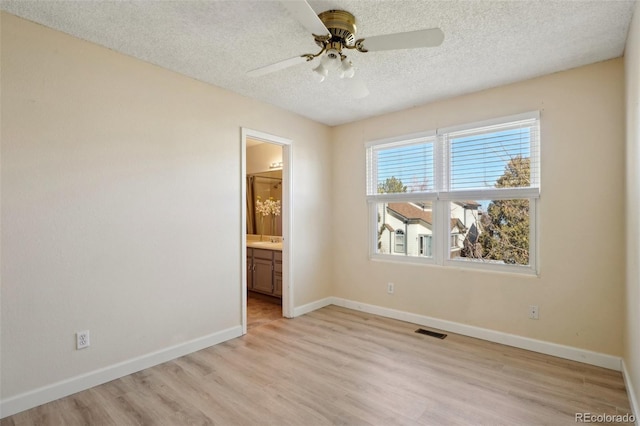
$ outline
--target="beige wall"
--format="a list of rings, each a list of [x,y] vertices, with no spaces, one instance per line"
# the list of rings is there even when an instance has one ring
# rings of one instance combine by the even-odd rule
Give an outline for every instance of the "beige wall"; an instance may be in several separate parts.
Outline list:
[[[622,355],[622,338],[624,293],[624,72],[622,59],[617,59],[465,96],[334,128],[334,185],[333,234],[336,242],[334,254],[334,295],[351,300],[618,356]],[[541,109],[541,156],[542,190],[540,204],[540,277],[374,261],[368,260],[367,205],[365,197],[365,141],[378,139],[525,112]],[[540,320],[528,320],[528,305],[540,305]],[[395,283],[395,295],[386,294],[386,284],[390,281]]]
[[[331,160],[330,129],[299,116],[199,82],[3,13],[2,18],[2,123],[1,172],[2,264],[1,315],[2,399],[239,325],[241,321],[241,225],[240,126],[293,139],[293,242],[297,250],[292,255],[296,307],[329,296],[329,217],[331,180],[325,166]],[[74,331],[90,329],[93,346],[86,350],[74,351]]]
[[[635,394],[635,406],[637,411],[640,407],[640,255],[640,106],[640,3],[637,3],[625,50],[627,139],[626,151],[627,165],[627,242],[626,246],[627,256],[626,297],[626,329],[624,343],[624,359],[630,378],[631,385]],[[640,411],[635,413],[640,416]]]

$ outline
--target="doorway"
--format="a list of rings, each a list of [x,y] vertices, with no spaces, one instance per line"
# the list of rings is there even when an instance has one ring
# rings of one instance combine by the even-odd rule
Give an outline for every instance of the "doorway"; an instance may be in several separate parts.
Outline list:
[[[250,328],[277,318],[293,317],[293,287],[291,277],[291,161],[291,140],[242,127],[241,146],[241,274],[241,310],[243,334]]]

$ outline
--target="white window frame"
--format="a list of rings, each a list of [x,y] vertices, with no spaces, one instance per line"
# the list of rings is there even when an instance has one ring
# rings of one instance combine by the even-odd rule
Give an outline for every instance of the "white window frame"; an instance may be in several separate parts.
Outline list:
[[[433,264],[450,267],[478,269],[488,271],[539,274],[538,249],[538,207],[541,189],[540,180],[540,111],[530,112],[419,133],[372,141],[365,143],[368,193],[366,197],[369,204],[369,247],[370,259],[397,262]],[[530,157],[535,160],[530,169],[531,180],[534,186],[525,188],[500,188],[469,190],[452,190],[448,189],[449,179],[449,146],[446,136],[450,133],[526,120],[535,119],[538,127],[538,136],[530,143]],[[501,264],[466,258],[450,258],[451,248],[451,202],[463,200],[496,200],[499,199],[529,199],[529,265]],[[371,189],[378,176],[371,176],[378,165],[374,163],[373,148],[382,145],[388,146],[410,144],[435,137],[434,160],[435,191],[406,193],[384,194],[372,193]],[[393,202],[421,202],[431,200],[433,221],[432,238],[432,257],[377,253],[378,204]],[[405,249],[408,238],[405,234]]]

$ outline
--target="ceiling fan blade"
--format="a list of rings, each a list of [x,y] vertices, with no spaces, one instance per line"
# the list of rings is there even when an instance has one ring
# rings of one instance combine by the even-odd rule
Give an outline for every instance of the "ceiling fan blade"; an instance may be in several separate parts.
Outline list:
[[[444,34],[440,28],[433,28],[431,29],[420,30],[414,31],[376,36],[365,38],[361,45],[368,51],[377,51],[431,47],[439,46],[444,41]]]
[[[257,77],[274,72],[279,71],[284,69],[307,61],[307,58],[303,56],[299,56],[291,58],[276,63],[255,69],[247,72],[247,75],[251,77]]]
[[[282,0],[281,3],[292,15],[298,22],[303,25],[308,32],[314,35],[329,35],[329,32],[323,23],[319,18],[316,13],[305,0]]]

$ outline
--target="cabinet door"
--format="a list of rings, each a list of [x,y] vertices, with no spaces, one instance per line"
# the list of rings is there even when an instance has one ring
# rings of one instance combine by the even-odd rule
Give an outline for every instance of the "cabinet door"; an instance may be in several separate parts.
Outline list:
[[[272,261],[254,257],[253,263],[255,268],[253,274],[253,285],[252,290],[269,294],[273,294],[273,265]]]
[[[273,294],[278,297],[282,297],[282,256],[281,252],[276,252],[274,255],[274,289]]]
[[[252,288],[253,278],[253,252],[251,248],[247,248],[247,259],[246,263],[247,267],[247,289],[251,289]]]
[[[274,273],[274,288],[273,295],[278,297],[282,297],[282,274],[280,273]]]

